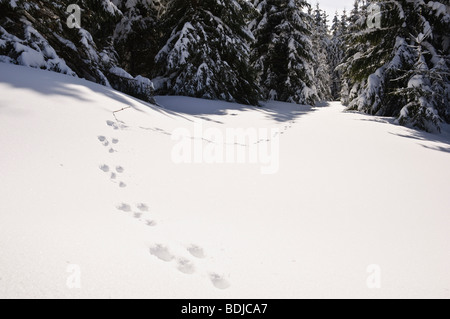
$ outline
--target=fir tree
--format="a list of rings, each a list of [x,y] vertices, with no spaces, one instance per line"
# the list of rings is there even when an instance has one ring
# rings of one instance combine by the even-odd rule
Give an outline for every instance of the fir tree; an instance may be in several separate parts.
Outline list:
[[[45,1],[30,0],[13,2],[0,1],[0,42],[5,44],[0,46],[0,59],[13,63],[77,76],[104,85],[113,87],[126,93],[151,102],[151,81],[141,76],[134,78],[122,68],[129,68],[123,61],[115,46],[114,33],[119,22],[125,18],[123,14],[114,3],[121,5],[119,0],[115,0],[113,4],[112,0],[77,0]],[[65,11],[72,4],[78,4],[81,10],[80,15],[81,21],[77,21],[77,26],[72,29],[66,21],[70,14]],[[29,60],[30,55],[35,58]],[[126,54],[126,50],[120,53]]]
[[[359,110],[372,114],[398,117],[400,124],[411,125],[428,131],[439,130],[439,122],[448,121],[449,109],[449,52],[450,16],[447,12],[444,4],[440,2],[406,1],[386,1],[376,2],[382,13],[379,26],[362,30],[357,36],[356,46],[365,44],[366,50],[358,49],[356,54],[346,62],[350,69],[347,74],[353,83],[364,83],[350,103],[350,108]]]
[[[400,112],[399,122],[403,125],[411,125],[423,130],[428,130],[431,125],[435,126],[440,130],[439,125],[441,121],[437,111],[434,107],[433,94],[440,94],[432,89],[432,85],[431,80],[434,75],[432,71],[428,68],[425,57],[422,51],[422,43],[425,38],[422,34],[416,39],[417,45],[414,49],[417,53],[417,60],[412,69],[406,73],[405,77],[409,78],[406,88],[402,88],[396,91],[395,94],[404,95],[405,99],[408,103],[403,108]]]
[[[331,29],[332,35],[330,42],[328,53],[331,72],[331,95],[334,100],[339,100],[341,97],[342,85],[342,71],[338,69],[339,65],[343,62],[345,49],[345,38],[347,31],[347,20],[346,13],[345,10],[343,14],[340,19],[337,12],[336,13],[333,20]]]
[[[259,99],[258,89],[255,83],[254,71],[249,64],[249,44],[253,39],[252,35],[247,28],[247,19],[257,14],[252,5],[244,0],[173,0],[168,3],[167,10],[162,18],[164,21],[163,28],[169,31],[165,39],[165,44],[156,56],[157,67],[156,72],[158,76],[155,80],[158,92],[162,94],[169,94],[184,95],[212,99],[218,99],[256,105]]]
[[[158,51],[159,39],[161,36],[159,31],[159,21],[158,16],[161,5],[158,1],[138,0],[132,2],[128,1],[118,0],[117,6],[123,13],[123,17],[114,30],[114,37],[115,47],[119,55],[119,59],[122,67],[132,74],[139,74],[145,76],[151,76],[154,66],[154,58]]]
[[[255,0],[254,5],[262,15],[250,24],[256,39],[252,52],[252,62],[258,73],[258,81],[262,89],[263,98],[268,99],[292,102],[302,104],[315,104],[318,100],[317,90],[314,81],[313,54],[311,36],[312,21],[310,16],[302,10],[309,6],[305,0]]]
[[[344,44],[344,57],[343,59],[344,63],[338,66],[337,71],[341,73],[341,102],[345,105],[347,105],[357,97],[366,80],[364,76],[356,77],[351,75],[361,67],[358,63],[362,52],[366,52],[368,44],[361,40],[361,33],[366,27],[367,21],[367,17],[365,14],[365,5],[362,0],[354,0],[354,6],[349,17],[345,20],[346,17],[342,16],[341,25],[347,24],[346,29],[342,36]]]
[[[315,77],[315,82],[319,99],[323,101],[331,99],[331,71],[328,51],[330,46],[330,38],[328,32],[326,13],[320,9],[318,2],[313,13],[313,29],[312,33],[313,53],[313,62]]]

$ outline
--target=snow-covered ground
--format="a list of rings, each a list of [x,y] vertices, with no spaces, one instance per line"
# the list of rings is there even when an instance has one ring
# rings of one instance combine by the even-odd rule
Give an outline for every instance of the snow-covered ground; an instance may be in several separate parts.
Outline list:
[[[266,108],[251,108],[229,103],[180,97],[157,97],[158,106],[149,105],[107,88],[69,76],[0,63],[0,298],[30,297],[35,298],[278,298],[341,297],[345,298],[450,297],[450,134],[430,135],[392,124],[390,119],[343,112],[344,107],[338,103],[313,108],[281,103],[267,103]],[[260,155],[255,163],[205,163],[222,151],[249,149],[255,144]],[[230,143],[219,139],[231,128],[254,129],[259,140]],[[177,163],[179,145],[192,145],[192,163]],[[272,174],[262,174],[272,163]]]

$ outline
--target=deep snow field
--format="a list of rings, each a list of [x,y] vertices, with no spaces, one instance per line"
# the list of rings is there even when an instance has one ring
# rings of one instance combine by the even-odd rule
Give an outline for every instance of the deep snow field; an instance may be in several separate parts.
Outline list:
[[[147,104],[105,87],[65,75],[0,63],[0,298],[450,298],[450,135],[447,126],[444,134],[434,135],[395,125],[391,119],[346,112],[339,102],[314,108],[270,101],[262,108],[182,97],[157,97],[158,106]],[[256,162],[207,163],[212,156],[219,161],[231,152],[250,148],[259,152]],[[229,141],[219,138],[231,128],[258,131],[257,141]],[[192,145],[192,163],[177,163],[179,145]]]

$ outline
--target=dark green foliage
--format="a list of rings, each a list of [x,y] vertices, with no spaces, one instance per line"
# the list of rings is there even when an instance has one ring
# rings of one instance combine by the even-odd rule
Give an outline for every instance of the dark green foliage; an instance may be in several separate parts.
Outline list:
[[[349,99],[350,108],[360,110],[372,114],[397,117],[400,123],[431,131],[435,129],[439,130],[439,124],[442,120],[449,121],[449,53],[450,15],[443,10],[441,2],[421,1],[385,1],[368,1],[368,6],[375,2],[381,9],[381,26],[370,28],[365,24],[369,14],[360,8],[353,11],[353,17],[359,17],[347,39],[348,47],[346,61],[344,65],[347,88],[352,90]]]
[[[332,87],[331,77],[332,71],[328,51],[331,45],[331,40],[328,33],[327,20],[328,18],[325,12],[321,10],[318,4],[316,4],[316,8],[313,12],[313,22],[312,33],[313,53],[314,57],[313,61],[315,84],[320,102],[332,99],[331,92],[331,85]]]
[[[119,56],[114,46],[114,34],[117,24],[123,17],[122,12],[106,0],[76,0],[48,1],[27,0],[17,2],[17,8],[12,9],[4,2],[0,2],[2,9],[0,17],[0,25],[5,29],[0,34],[6,41],[6,45],[0,49],[0,55],[8,56],[15,63],[22,64],[21,56],[27,51],[41,56],[46,63],[32,66],[77,76],[105,85],[110,85],[119,90],[123,89],[129,94],[138,97],[147,97],[151,91],[143,92],[141,81],[126,79],[127,85],[119,85],[115,75],[109,72],[111,68],[119,66]],[[66,21],[70,14],[66,10],[70,4],[77,4],[81,10],[81,28],[69,28]]]
[[[330,87],[331,95],[333,100],[338,100],[341,98],[342,82],[342,71],[337,67],[343,62],[345,49],[345,42],[344,38],[347,33],[347,18],[345,10],[341,18],[339,18],[337,12],[334,17],[331,29],[331,37],[330,44],[328,48],[328,59],[330,64],[331,80],[331,89]]]
[[[152,76],[154,68],[154,58],[158,52],[159,46],[160,33],[162,28],[158,18],[158,8],[156,3],[152,2],[152,6],[147,5],[147,2],[138,1],[135,6],[131,8],[127,8],[124,3],[119,8],[123,12],[124,16],[117,26],[114,39],[114,46],[119,56],[119,61],[122,67],[132,74],[139,74],[148,77]]]
[[[312,63],[314,58],[311,38],[312,21],[311,16],[301,10],[309,5],[303,0],[292,1],[282,0],[255,0],[254,3],[262,15],[250,24],[256,39],[252,52],[252,63],[258,71],[258,81],[262,89],[263,98],[305,104],[314,104],[318,99],[314,78],[314,71]]]
[[[254,80],[255,72],[249,64],[249,50],[248,43],[252,41],[252,37],[246,28],[247,19],[256,13],[253,7],[244,0],[229,0],[225,1],[207,0],[174,0],[169,3],[166,13],[161,17],[164,22],[162,28],[169,30],[164,39],[165,44],[156,57],[155,76],[161,77],[156,80],[158,93],[163,94],[177,94],[212,99],[219,99],[254,105],[258,104],[258,90]]]

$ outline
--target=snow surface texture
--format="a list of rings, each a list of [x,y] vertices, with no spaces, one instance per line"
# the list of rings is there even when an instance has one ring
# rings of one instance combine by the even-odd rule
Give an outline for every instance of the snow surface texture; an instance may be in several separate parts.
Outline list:
[[[338,103],[315,108],[272,102],[262,109],[244,107],[237,104],[180,97],[156,97],[162,108],[143,103],[108,88],[80,79],[51,72],[0,63],[0,298],[93,298],[261,298],[342,297],[373,298],[406,297],[450,298],[450,196],[450,136],[447,131],[438,136],[394,125],[390,119],[343,112],[344,107]],[[277,174],[263,175],[255,164],[175,164],[170,160],[174,142],[170,137],[175,128],[191,128],[199,119],[206,126],[224,130],[230,127],[278,128],[280,132],[280,169]],[[368,266],[376,264],[381,271],[381,289],[368,289]],[[112,112],[130,106],[127,110],[116,113],[117,121]]]

